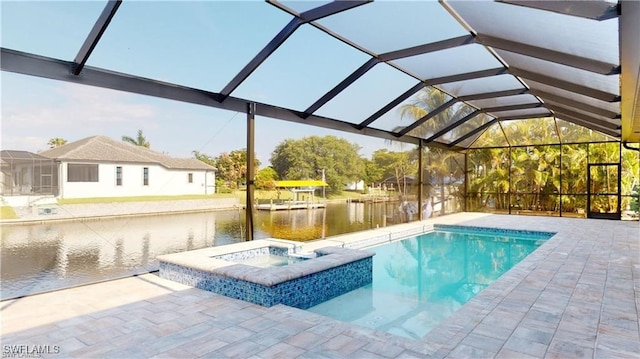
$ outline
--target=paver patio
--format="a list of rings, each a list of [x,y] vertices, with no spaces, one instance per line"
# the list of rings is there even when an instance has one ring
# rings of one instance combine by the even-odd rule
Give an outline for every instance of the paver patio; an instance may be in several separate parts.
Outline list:
[[[509,358],[574,358],[591,357],[640,358],[640,225],[636,222],[460,213],[435,219],[428,222],[558,232],[555,236],[420,340],[412,340],[354,325],[282,305],[266,308],[164,280],[152,274],[111,281],[5,301],[1,305],[3,357],[11,357],[10,350],[48,350],[41,357],[80,357],[129,358],[142,357],[279,358],[446,358],[490,357]]]

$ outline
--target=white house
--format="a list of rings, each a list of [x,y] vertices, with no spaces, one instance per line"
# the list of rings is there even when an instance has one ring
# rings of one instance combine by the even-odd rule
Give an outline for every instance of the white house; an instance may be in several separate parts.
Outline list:
[[[358,180],[360,181],[356,181],[349,183],[347,183],[344,188],[345,190],[354,191],[360,191],[364,190],[365,186],[364,180]]]
[[[57,164],[59,189],[58,198],[116,197],[137,196],[172,195],[211,194],[215,193],[215,168],[197,159],[179,159],[142,147],[119,141],[103,136],[94,136],[66,144],[50,150],[45,151],[39,154],[54,160]]]

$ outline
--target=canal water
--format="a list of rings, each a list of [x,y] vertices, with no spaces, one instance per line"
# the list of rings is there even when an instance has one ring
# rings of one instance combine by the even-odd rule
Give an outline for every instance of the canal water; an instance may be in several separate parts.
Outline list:
[[[245,237],[244,212],[238,210],[213,212],[98,220],[26,225],[3,225],[2,229],[0,266],[1,298],[6,299],[158,270],[156,256],[164,254],[227,244],[243,241]],[[376,203],[372,204],[352,203],[328,203],[326,209],[283,211],[272,212],[260,211],[255,214],[254,225],[254,239],[272,237],[300,241],[307,241],[384,226],[398,222],[398,203]]]

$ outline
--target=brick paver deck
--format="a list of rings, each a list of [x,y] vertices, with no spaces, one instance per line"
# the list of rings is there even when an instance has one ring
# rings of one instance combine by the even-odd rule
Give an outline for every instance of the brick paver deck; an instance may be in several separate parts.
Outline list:
[[[151,274],[74,288],[1,302],[3,357],[10,357],[8,350],[47,351],[41,357],[59,358],[74,357],[129,358],[168,357],[247,358],[470,358],[496,357],[501,358],[601,358],[640,358],[640,227],[638,222],[629,222],[559,218],[491,215],[465,213],[438,218],[433,222],[559,232],[555,236],[420,340],[412,340],[338,321],[301,310],[280,305],[266,308],[163,280]]]

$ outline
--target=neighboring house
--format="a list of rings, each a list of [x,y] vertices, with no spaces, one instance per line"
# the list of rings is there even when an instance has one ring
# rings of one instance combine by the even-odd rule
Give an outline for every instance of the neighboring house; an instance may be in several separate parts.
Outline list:
[[[57,173],[59,180],[59,198],[115,197],[167,195],[215,194],[215,168],[197,159],[177,159],[141,146],[137,146],[103,136],[94,136],[66,144],[40,153],[40,155],[54,160],[58,164]]]
[[[360,180],[358,181],[352,182],[345,185],[344,189],[350,191],[361,191],[365,189],[365,185],[364,180]]]

